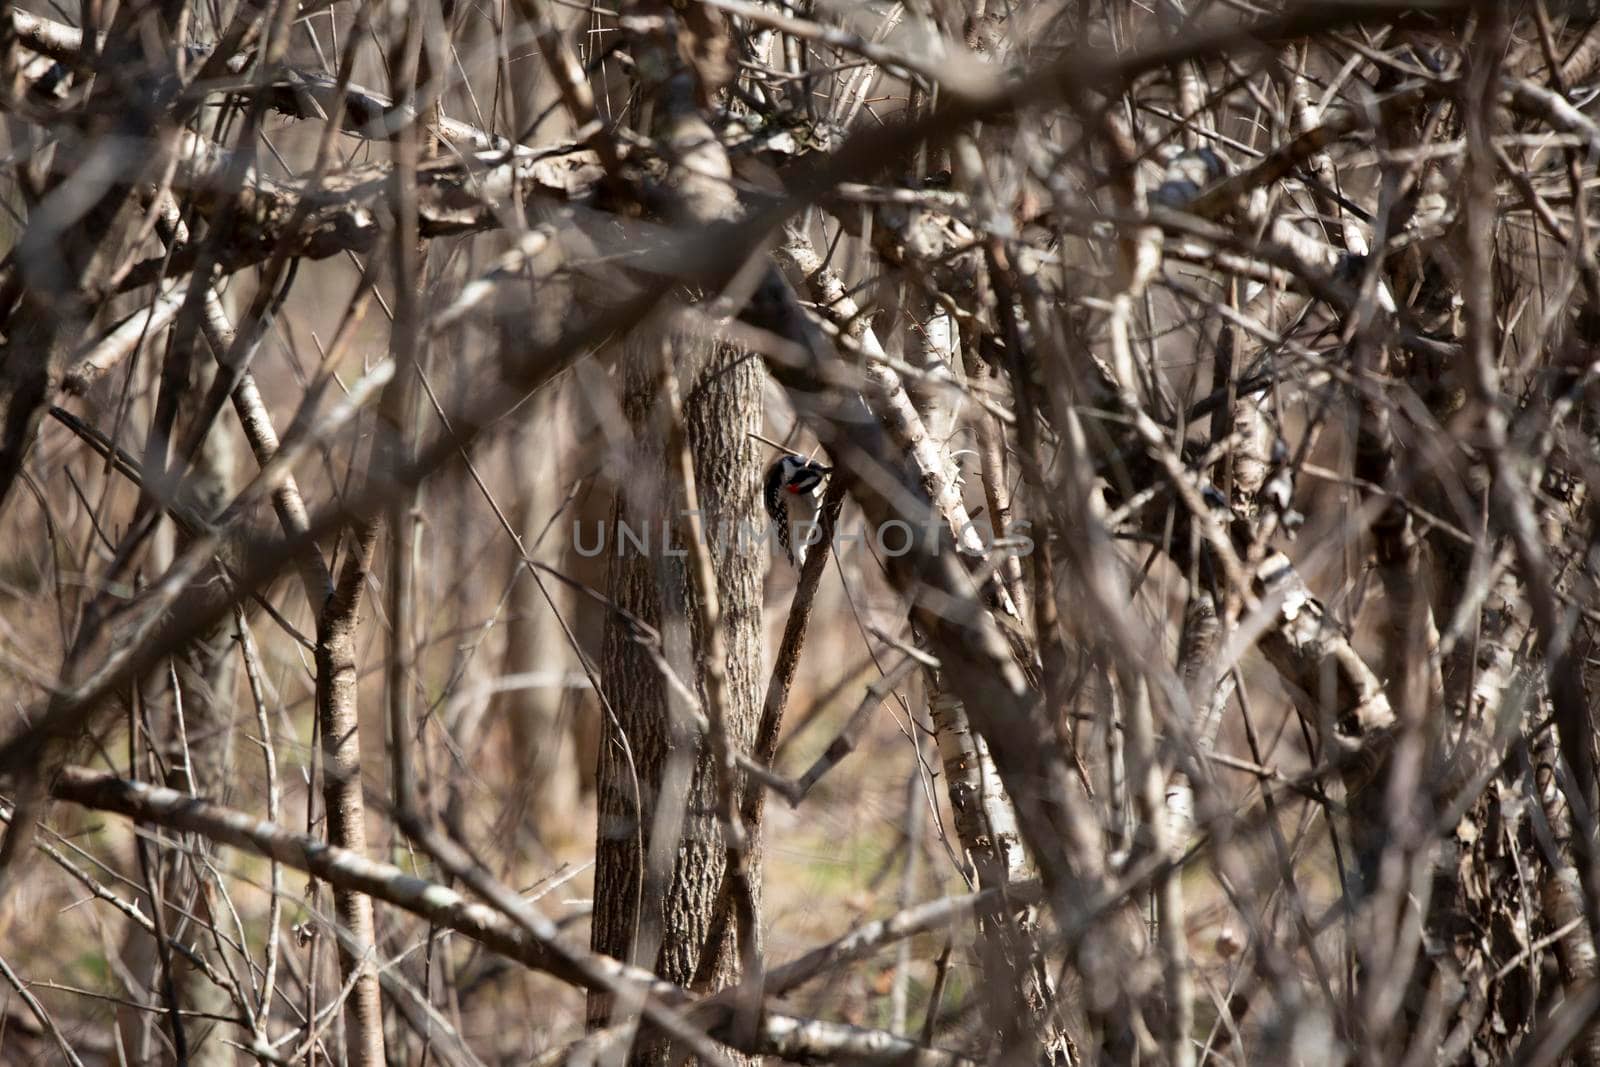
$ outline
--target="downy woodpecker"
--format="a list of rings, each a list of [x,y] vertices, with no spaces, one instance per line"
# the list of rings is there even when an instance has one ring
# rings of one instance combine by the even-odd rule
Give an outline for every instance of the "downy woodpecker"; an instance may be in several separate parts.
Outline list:
[[[797,569],[803,566],[809,541],[818,537],[814,530],[819,518],[822,496],[822,483],[832,469],[793,454],[783,456],[770,466],[766,475],[764,493],[765,508],[776,527],[779,542],[790,561]]]

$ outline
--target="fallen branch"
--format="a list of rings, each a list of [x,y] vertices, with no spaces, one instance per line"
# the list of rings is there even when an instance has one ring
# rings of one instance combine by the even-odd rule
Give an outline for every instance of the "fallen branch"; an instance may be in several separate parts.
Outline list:
[[[69,765],[50,786],[55,799],[198,835],[275,860],[341,888],[366,895],[465,936],[502,955],[584,988],[613,992],[625,988],[685,1020],[698,1004],[686,992],[642,970],[555,940],[538,940],[499,910],[470,901],[452,889],[270,822],[181,792]],[[741,1051],[806,1059],[841,1058],[863,1063],[957,1065],[972,1062],[953,1054],[924,1049],[887,1033],[765,1011],[755,1046]],[[852,939],[857,945],[884,937],[875,930]],[[941,907],[921,921],[937,921],[950,910]],[[915,923],[913,919],[900,924],[900,930]]]

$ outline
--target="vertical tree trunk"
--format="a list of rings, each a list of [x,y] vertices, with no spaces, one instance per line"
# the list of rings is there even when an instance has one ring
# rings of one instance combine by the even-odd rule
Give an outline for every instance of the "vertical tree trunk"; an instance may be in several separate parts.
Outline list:
[[[231,763],[233,702],[236,657],[231,626],[222,624],[172,658],[172,673],[152,677],[148,688],[162,711],[149,724],[159,734],[149,740],[162,752],[162,762],[169,770],[165,786],[197,796],[223,800]],[[227,1023],[204,1017],[236,1014],[228,993],[176,952],[161,952],[154,938],[141,927],[130,926],[119,954],[129,975],[146,980],[148,990],[159,990],[164,956],[174,971],[174,988],[180,1009],[204,1014],[185,1021],[185,1049],[191,1067],[222,1067],[234,1063],[234,1050],[220,1038],[246,1039]],[[206,868],[216,849],[204,838],[196,838],[183,850],[161,850],[155,869],[161,901],[143,895],[143,908],[164,907],[166,934],[215,960],[216,942],[207,935],[205,923],[219,922],[220,898],[202,886],[212,875]],[[229,435],[218,425],[205,438],[190,477],[190,503],[207,518],[218,515],[232,497],[233,451]],[[141,1047],[146,1026],[160,1019],[128,1005],[117,1012],[118,1028],[130,1055]],[[153,569],[158,571],[170,565],[173,539],[158,537]],[[215,374],[208,368],[194,367],[190,391],[204,394]],[[170,691],[176,681],[176,699]]]
[[[662,404],[655,395],[657,359],[671,359],[682,382],[685,423],[716,577],[728,652],[726,722],[732,745],[749,749],[761,709],[761,594],[766,561],[763,550],[738,544],[737,529],[760,529],[760,454],[749,432],[760,429],[762,376],[759,362],[728,346],[675,336],[634,346],[626,356],[624,407],[636,436],[637,453],[615,507],[608,592],[617,605],[661,630],[666,661],[705,702],[697,614],[677,538],[664,544],[661,536],[681,505],[666,493],[675,482],[662,461]],[[614,618],[605,637],[602,682],[607,708],[599,762],[597,868],[592,942],[595,950],[652,968],[669,982],[687,986],[698,972],[725,866],[710,745],[682,717],[681,698],[671,692],[651,654]],[[705,972],[714,988],[727,985],[738,969],[734,952],[728,950]],[[671,1052],[659,1042],[640,1044],[633,1064],[666,1064]],[[601,1023],[610,1015],[604,998],[590,998],[590,1022]],[[644,549],[618,537],[624,524],[648,543]],[[752,857],[752,879],[759,888],[759,857]]]
[[[368,572],[376,529],[369,526],[347,560],[336,591],[319,616],[316,636],[317,702],[323,759],[323,795],[329,842],[362,856],[367,852],[361,774],[358,703],[359,675],[355,655],[355,630],[362,590]],[[335,889],[336,919],[344,935],[339,938],[340,972],[345,981],[359,972],[345,1008],[347,1057],[351,1064],[366,1067],[385,1063],[381,1017],[380,989],[374,953],[375,925],[371,898],[359,892]]]
[[[574,699],[560,676],[578,668],[557,611],[565,609],[564,590],[527,572],[522,559],[513,557],[514,584],[506,628],[503,674],[511,678],[541,675],[548,680],[526,682],[497,696],[495,712],[504,718],[513,749],[513,760],[522,773],[516,801],[524,816],[517,823],[544,845],[570,837],[574,829],[575,809],[580,793],[580,761],[576,733],[572,725]],[[565,392],[552,388],[532,397],[528,405],[526,453],[518,460],[524,472],[522,492],[513,518],[525,551],[541,561],[564,565],[558,546],[570,543],[571,518],[561,519],[540,545],[541,535],[562,506],[567,488],[557,450],[533,446],[537,434],[546,441],[570,415]],[[592,534],[593,522],[584,527]]]
[[[1030,877],[1032,873],[1017,825],[1016,811],[1004,790],[985,741],[973,731],[961,700],[945,689],[936,669],[926,671],[929,712],[934,729],[958,840],[975,871],[979,889],[1004,889]],[[1034,908],[1017,906],[1003,898],[979,912],[980,965],[1001,1057],[1037,1056],[1038,1062],[1052,1065],[1077,1063],[1078,1054],[1057,1013],[1053,982],[1038,940],[1038,916]]]

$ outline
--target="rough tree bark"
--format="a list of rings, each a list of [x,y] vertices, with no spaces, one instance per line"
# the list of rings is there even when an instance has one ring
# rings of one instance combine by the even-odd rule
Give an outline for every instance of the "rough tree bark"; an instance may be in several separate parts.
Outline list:
[[[638,451],[633,482],[619,489],[609,541],[614,555],[607,591],[616,604],[652,626],[688,617],[691,632],[670,628],[662,636],[666,661],[705,703],[696,616],[673,517],[680,503],[667,495],[673,482],[661,454],[663,404],[656,398],[657,360],[669,359],[683,382],[684,416],[717,582],[726,636],[729,706],[724,710],[731,741],[741,750],[750,749],[762,705],[761,650],[761,590],[766,564],[764,548],[736,544],[734,531],[765,528],[758,500],[762,458],[750,432],[760,429],[762,373],[758,362],[736,348],[678,334],[636,347],[626,357],[624,403]],[[722,880],[725,849],[716,814],[716,785],[709,744],[682,715],[681,695],[672,692],[652,654],[617,624],[607,630],[602,677],[607,719],[603,725],[598,778],[599,814],[593,948],[655,970],[665,980],[687,987],[695,976]],[[731,950],[710,971],[712,989],[726,985],[737,973]],[[666,1064],[669,1049],[653,1043],[634,1056],[637,1064]],[[604,1023],[612,1007],[602,998],[591,998],[591,1022]],[[625,539],[624,528],[649,538],[648,552]],[[671,523],[672,548],[662,545],[663,522]]]
[[[614,602],[659,629],[666,666],[687,682],[700,709],[708,706],[706,636],[698,632],[702,613],[681,554],[661,542],[689,528],[679,515],[677,456],[664,455],[672,407],[659,385],[674,375],[717,588],[727,659],[720,712],[732,750],[749,752],[762,708],[761,617],[765,552],[740,543],[740,531],[766,528],[759,500],[763,454],[753,436],[762,419],[762,362],[749,353],[660,321],[631,340],[624,355],[622,401],[640,455],[632,468],[641,474],[619,489],[611,534],[616,550],[607,586]],[[723,880],[727,847],[718,818],[718,774],[709,743],[685,719],[681,702],[645,649],[614,621],[607,629],[603,669],[606,712],[597,780],[599,812],[593,945],[598,951],[651,966],[670,982],[719,987],[737,975],[738,963],[729,938],[710,949],[722,958],[702,960]],[[673,13],[663,5],[640,3],[629,11],[657,18],[633,37],[641,58],[641,115],[667,151],[670,221],[687,226],[708,226],[734,216],[737,206],[728,160],[698,105],[726,76],[723,40],[706,10]],[[635,1053],[636,1064],[666,1064],[674,1056],[669,1046],[653,1041]],[[751,915],[759,938],[759,856],[749,856]],[[654,534],[648,551],[622,542],[623,525]],[[601,1023],[614,1007],[591,997],[590,1022]],[[735,812],[747,786],[733,780]],[[672,36],[676,16],[685,19],[681,37]],[[748,846],[759,848],[759,835],[749,827]]]

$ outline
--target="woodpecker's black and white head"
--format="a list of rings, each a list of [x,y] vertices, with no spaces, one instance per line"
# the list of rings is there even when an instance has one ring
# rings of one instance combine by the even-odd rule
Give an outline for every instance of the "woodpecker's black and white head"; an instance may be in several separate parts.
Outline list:
[[[798,456],[786,454],[770,466],[765,479],[764,500],[766,509],[776,528],[779,543],[795,568],[803,566],[808,542],[818,536],[815,532],[821,506],[823,481],[830,472],[830,468]]]

